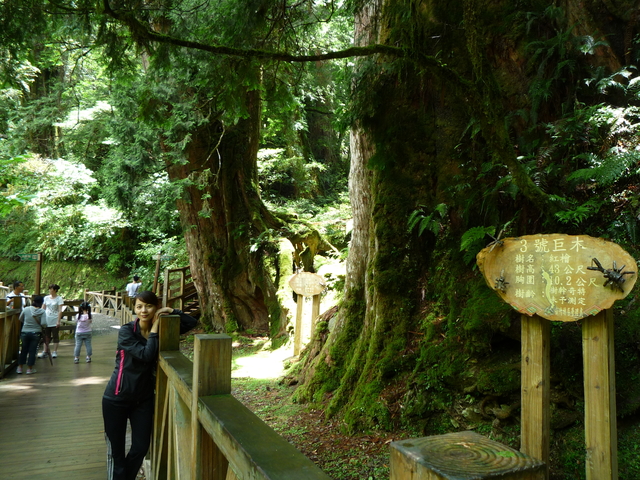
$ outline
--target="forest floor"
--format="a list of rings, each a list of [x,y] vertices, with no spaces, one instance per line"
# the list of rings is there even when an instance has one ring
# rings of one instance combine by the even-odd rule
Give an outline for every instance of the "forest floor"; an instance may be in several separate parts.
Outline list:
[[[262,337],[244,338],[233,342],[232,394],[272,428],[309,458],[334,480],[380,480],[389,478],[389,467],[390,443],[407,437],[399,433],[376,431],[352,435],[347,433],[339,421],[325,418],[323,405],[294,404],[291,399],[296,387],[284,380],[288,367],[292,362],[292,347],[285,346],[275,350],[269,349],[268,339]],[[189,356],[191,336],[182,342],[182,350]]]

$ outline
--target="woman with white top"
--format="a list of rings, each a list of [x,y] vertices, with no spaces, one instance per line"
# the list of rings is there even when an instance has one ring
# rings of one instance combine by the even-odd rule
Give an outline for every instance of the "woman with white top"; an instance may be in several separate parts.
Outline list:
[[[41,358],[46,358],[50,353],[52,358],[56,358],[59,341],[59,329],[62,311],[61,307],[64,302],[63,298],[58,293],[60,286],[56,284],[52,284],[48,286],[50,294],[44,298],[44,308],[46,312],[45,327],[45,338],[44,351],[38,356]],[[49,345],[52,340],[53,342],[53,352],[50,352]]]

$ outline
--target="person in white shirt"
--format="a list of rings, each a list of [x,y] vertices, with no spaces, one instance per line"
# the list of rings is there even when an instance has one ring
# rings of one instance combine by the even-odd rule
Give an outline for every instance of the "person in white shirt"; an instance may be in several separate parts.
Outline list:
[[[6,302],[7,309],[12,308],[19,308],[24,309],[26,297],[23,293],[24,289],[24,285],[23,282],[17,280],[13,282],[13,291],[9,292],[6,297],[7,304]],[[17,306],[18,302],[14,300],[16,297],[20,297],[20,307]]]
[[[38,356],[41,358],[46,358],[50,353],[52,358],[56,358],[59,341],[59,329],[62,311],[60,307],[64,304],[64,300],[58,293],[60,286],[56,284],[52,284],[48,286],[50,294],[44,298],[44,308],[46,312],[46,318],[44,323],[46,324],[45,333],[45,340],[43,352]],[[52,340],[53,344],[53,352],[50,351],[49,345]]]
[[[139,282],[140,277],[134,274],[133,278],[133,282],[127,284],[126,289],[127,293],[130,298],[132,298],[136,297],[139,288],[141,284],[140,280]]]

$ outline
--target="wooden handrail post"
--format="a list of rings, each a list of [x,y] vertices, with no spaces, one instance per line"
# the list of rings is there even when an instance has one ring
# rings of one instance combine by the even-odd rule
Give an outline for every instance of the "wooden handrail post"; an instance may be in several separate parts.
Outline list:
[[[156,460],[160,460],[153,468],[153,480],[162,480],[167,478],[166,466],[167,464],[167,444],[161,440],[168,437],[168,426],[164,421],[164,416],[162,413],[167,406],[168,380],[166,373],[158,366],[156,380],[155,413],[154,417],[153,452],[152,459]],[[180,332],[180,316],[161,316],[158,321],[160,322],[159,329],[159,352],[179,350]]]
[[[166,268],[164,274],[164,284],[163,291],[162,306],[165,307],[167,306],[167,303],[169,291],[169,270],[170,269]]]
[[[36,266],[35,285],[34,287],[35,291],[33,292],[37,295],[40,295],[41,291],[42,266],[42,253],[38,253],[37,256]]]
[[[521,389],[521,446],[520,451],[544,462],[547,467],[549,463],[550,436],[550,322],[537,315],[530,316],[522,315],[521,370],[522,374]],[[544,478],[548,478],[547,471]]]
[[[197,334],[194,340],[193,383],[192,405],[191,407],[192,447],[191,471],[193,480],[223,480],[227,479],[228,461],[199,422],[199,397],[230,394],[231,390],[231,337],[223,334],[211,335]]]
[[[319,315],[320,311],[320,300],[321,294],[316,294],[318,295],[313,295],[312,299],[311,322],[311,328],[310,330],[312,336],[314,333]]]
[[[585,414],[586,468],[586,480],[618,480],[617,443],[617,422],[615,396],[614,324],[612,309],[606,309],[592,317],[584,319],[582,324]]]
[[[176,315],[168,315],[166,316],[160,316],[158,321],[160,321],[159,332],[159,351],[172,351],[179,350],[180,334],[180,317]]]
[[[180,307],[179,307],[182,311],[184,308],[184,303],[183,305],[184,300],[183,295],[184,297],[185,275],[185,271],[184,269],[180,271],[180,298],[179,303],[180,301]]]
[[[161,253],[159,253],[157,257],[156,265],[155,269],[154,280],[153,284],[152,291],[157,294],[158,292],[159,275],[161,259]]]
[[[301,350],[302,336],[303,310],[305,301],[305,296],[298,294],[296,304],[297,305],[294,332],[294,356],[299,355]]]

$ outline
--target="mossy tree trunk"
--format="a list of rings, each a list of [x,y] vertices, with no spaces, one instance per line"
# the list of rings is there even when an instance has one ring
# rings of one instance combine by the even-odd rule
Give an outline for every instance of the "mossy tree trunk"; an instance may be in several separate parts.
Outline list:
[[[205,322],[229,332],[251,330],[276,335],[284,333],[286,314],[277,295],[278,285],[282,283],[281,271],[291,271],[290,266],[281,268],[280,237],[286,237],[294,247],[289,263],[313,272],[313,257],[319,252],[333,249],[316,230],[293,217],[277,216],[268,210],[260,197],[257,173],[257,155],[260,136],[261,104],[259,90],[246,91],[243,98],[248,115],[233,125],[224,125],[220,122],[206,122],[192,133],[186,152],[188,163],[167,165],[171,180],[181,180],[185,188],[184,196],[177,202],[190,259],[190,267],[199,296]]]
[[[187,149],[188,164],[169,166],[171,179],[187,180],[185,194],[178,204],[190,258],[191,271],[198,291],[203,312],[208,322],[230,331],[237,329],[252,329],[264,332],[269,330],[272,324],[279,324],[281,314],[273,280],[268,272],[266,263],[277,253],[259,244],[258,237],[270,228],[280,227],[283,223],[274,219],[266,211],[258,193],[256,161],[259,137],[260,102],[258,91],[246,92],[245,99],[249,116],[234,125],[225,127],[217,122],[207,123],[195,132]]]
[[[386,57],[360,63],[359,81],[355,86],[356,120],[352,135],[350,194],[354,215],[354,231],[347,266],[346,294],[328,334],[320,330],[313,348],[309,349],[296,398],[301,401],[329,399],[328,414],[343,413],[348,426],[390,426],[394,416],[386,402],[396,394],[394,403],[421,402],[423,414],[435,400],[433,392],[449,389],[441,365],[449,365],[446,375],[463,377],[468,365],[458,359],[489,352],[492,333],[507,326],[497,324],[510,313],[494,303],[490,292],[475,287],[484,283],[459,250],[461,235],[471,227],[503,224],[519,216],[516,234],[537,233],[543,225],[552,226],[563,178],[547,184],[536,181],[520,157],[531,154],[546,138],[542,126],[561,117],[578,85],[559,70],[563,58],[551,57],[545,74],[530,64],[535,42],[550,56],[558,52],[557,43],[570,44],[580,33],[616,30],[625,19],[612,17],[596,23],[607,6],[595,1],[580,16],[576,1],[569,0],[556,12],[535,4],[515,6],[510,2],[461,1],[453,2],[367,1],[356,19],[356,44],[385,43],[407,47],[415,57],[395,61]],[[437,222],[435,234],[408,232],[408,218],[415,209],[434,214],[438,205],[446,205],[447,214]],[[564,52],[575,64],[573,75],[590,64],[615,66],[616,48],[603,45],[599,55],[586,56],[576,50]],[[488,299],[477,299],[476,310],[485,312],[477,318],[464,318],[467,300],[477,294]],[[537,105],[532,98],[532,84],[552,78]],[[570,33],[578,14],[583,31]],[[536,29],[527,29],[527,20],[537,18]],[[490,310],[500,316],[483,317]]]

